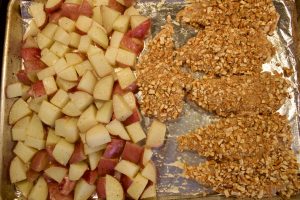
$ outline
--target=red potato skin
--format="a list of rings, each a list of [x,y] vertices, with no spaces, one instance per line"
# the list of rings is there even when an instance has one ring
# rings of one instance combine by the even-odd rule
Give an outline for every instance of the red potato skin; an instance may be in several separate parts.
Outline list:
[[[72,181],[68,179],[70,178],[67,177],[64,177],[64,178],[60,184],[59,182],[59,186],[58,184],[59,188],[60,194],[67,196],[67,195],[72,194],[70,193],[74,190],[76,183],[76,181]]]
[[[53,7],[47,8],[45,5],[45,12],[48,13],[52,13],[60,9],[64,1],[65,0],[60,0],[60,2]]]
[[[118,158],[121,154],[123,150],[125,143],[125,141],[121,139],[112,139],[112,140],[107,146],[103,155],[103,157],[108,158]]]
[[[123,174],[122,175],[120,181],[124,189],[124,191],[128,191],[127,190],[131,184],[132,184],[133,180],[127,176]]]
[[[106,194],[105,187],[106,181],[105,177],[100,177],[98,180],[96,188],[97,192],[97,194],[100,198],[104,199],[106,198]]]
[[[122,39],[120,45],[121,48],[125,50],[129,51],[136,54],[137,55],[139,55],[143,49],[144,47],[144,42],[136,38],[131,37],[126,34],[125,34]]]
[[[128,37],[137,38],[143,40],[148,34],[151,27],[151,20],[149,19],[143,22],[139,25],[133,29],[129,31],[128,31],[127,35]]]
[[[39,71],[45,68],[46,66],[42,61],[38,59],[39,60],[30,60],[24,61],[24,65],[26,73],[35,72]]]
[[[144,148],[136,144],[130,142],[126,142],[124,149],[122,153],[122,159],[132,162],[136,164],[138,164],[143,154]]]
[[[31,85],[31,83],[32,83],[28,77],[26,72],[24,71],[26,70],[20,70],[16,75],[19,81],[22,83],[26,85]]]
[[[128,92],[130,92],[137,93],[138,91],[138,87],[136,83],[133,83],[126,88],[124,89],[122,89],[118,81],[117,81],[114,83],[113,92],[111,93],[115,94],[124,95]]]
[[[86,171],[82,177],[82,178],[86,180],[88,184],[92,185],[93,183],[94,185],[98,177],[98,173],[96,168],[95,170],[91,171],[91,170]]]
[[[50,146],[46,146],[46,150],[48,154],[49,159],[49,163],[52,164],[57,164],[57,163],[54,157],[53,156],[53,151],[55,146],[49,145]]]
[[[124,0],[125,6],[128,7],[132,6],[135,2],[135,0]]]
[[[29,95],[35,98],[38,97],[40,97],[46,95],[46,92],[42,81],[38,81],[33,84],[32,85],[29,91],[28,92]]]
[[[38,48],[22,48],[21,51],[21,57],[25,60],[23,61],[39,60],[41,56],[41,50]]]
[[[75,144],[75,148],[73,153],[69,161],[70,164],[76,163],[84,160],[87,158],[85,154],[84,153],[84,146],[82,142],[78,142]]]
[[[23,40],[22,44],[22,48],[21,51],[22,53],[22,49],[29,48],[38,48],[37,43],[32,41],[31,42],[29,38],[29,37],[25,39],[27,40]]]
[[[114,174],[114,178],[115,178],[120,182],[122,174],[123,173],[121,173],[117,171],[116,170]]]
[[[58,23],[59,20],[62,16],[62,11],[60,10],[57,11],[49,14],[49,22],[54,23]]]
[[[79,10],[80,15],[84,15],[90,17],[92,17],[93,14],[92,7],[87,0],[83,0],[82,4],[80,5]]]
[[[126,9],[127,8],[115,0],[109,0],[109,2],[108,7],[117,11],[121,13],[122,15]]]
[[[76,4],[68,3],[63,3],[61,7],[62,16],[68,17],[69,18],[73,20],[77,20],[77,19],[79,16],[80,15],[79,10],[80,5]]]
[[[72,194],[64,195],[60,193],[59,187],[60,186],[56,183],[51,182],[49,183],[48,184],[49,200],[73,200],[73,196]]]
[[[141,121],[141,117],[138,110],[137,109],[136,107],[135,110],[134,109],[133,114],[124,121],[123,122],[124,125],[127,126],[131,124],[136,122]]]
[[[46,169],[49,163],[49,158],[48,154],[46,150],[41,150],[37,152],[32,159],[30,164],[30,168],[33,170],[37,172],[41,172],[41,171]]]
[[[35,171],[31,169],[30,169],[26,172],[26,176],[28,181],[33,183],[33,182],[39,178],[40,174],[40,173]]]
[[[118,159],[110,159],[102,157],[99,162],[98,165],[98,175],[101,176],[105,176],[106,174],[113,175],[115,166],[117,165],[118,161]]]

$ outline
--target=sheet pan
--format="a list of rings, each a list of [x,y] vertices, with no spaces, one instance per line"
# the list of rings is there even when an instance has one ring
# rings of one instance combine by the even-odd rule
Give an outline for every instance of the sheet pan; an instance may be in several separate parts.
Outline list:
[[[186,102],[183,115],[177,121],[168,123],[168,135],[166,144],[163,148],[156,151],[155,161],[159,168],[159,178],[158,191],[159,199],[207,199],[211,200],[226,199],[222,196],[211,194],[205,197],[203,194],[211,193],[209,189],[200,186],[196,182],[185,179],[181,176],[181,170],[178,166],[181,161],[193,162],[196,163],[201,161],[196,154],[186,153],[183,154],[176,151],[176,136],[198,127],[203,126],[217,119],[214,115],[207,113]],[[15,192],[14,187],[10,184],[8,170],[10,161],[12,157],[12,151],[14,144],[11,140],[10,127],[7,122],[8,113],[14,99],[5,99],[5,86],[16,81],[15,73],[21,68],[22,64],[20,57],[20,48],[22,36],[22,29],[26,24],[26,20],[22,20],[20,5],[21,0],[11,0],[8,9],[6,32],[6,37],[4,45],[4,49],[2,71],[1,94],[1,105],[0,109],[1,113],[0,124],[0,189],[1,187],[0,199],[6,200],[17,199],[23,199]],[[295,141],[293,146],[295,150],[299,150],[299,135],[298,104],[299,100],[298,89],[298,62],[296,52],[296,17],[295,2],[292,0],[275,0],[274,2],[277,9],[281,16],[279,24],[279,28],[275,36],[269,38],[278,48],[278,53],[272,61],[263,67],[269,70],[274,68],[274,63],[278,60],[282,60],[284,65],[288,67],[292,67],[297,72],[291,79],[295,84],[291,91],[293,97],[290,102],[286,103],[281,110],[282,113],[287,113],[294,131]],[[152,36],[160,30],[160,26],[164,24],[166,16],[170,14],[174,20],[176,11],[183,7],[183,1],[173,0],[162,1],[152,0],[143,0],[138,5],[141,11],[145,14],[150,15],[153,19],[154,25],[152,31]],[[174,22],[176,33],[177,46],[181,45],[193,34],[193,30],[186,26],[182,27]],[[145,118],[145,125],[149,124],[149,119]],[[300,199],[299,195],[292,199]],[[272,199],[281,199],[276,197]]]

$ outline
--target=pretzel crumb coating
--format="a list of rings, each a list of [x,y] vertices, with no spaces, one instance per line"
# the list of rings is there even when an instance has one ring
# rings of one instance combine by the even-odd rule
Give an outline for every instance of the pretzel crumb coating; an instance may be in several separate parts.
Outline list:
[[[179,151],[190,150],[198,152],[202,156],[216,160],[239,160],[248,157],[261,157],[265,154],[275,150],[279,148],[284,149],[289,149],[292,143],[292,135],[289,123],[285,116],[282,116],[277,113],[269,116],[263,116],[255,114],[244,116],[236,116],[222,119],[219,121],[206,127],[198,129],[187,134],[181,136],[177,138]]]
[[[275,49],[262,32],[252,29],[244,28],[240,29],[227,26],[206,27],[203,31],[199,31],[196,37],[189,39],[187,43],[177,50],[176,64],[180,66],[186,65],[188,67],[194,72],[198,71],[203,72],[209,75],[213,75],[224,76],[237,74],[238,75],[258,73],[262,72],[262,65],[270,59],[275,53]]]
[[[213,160],[202,163],[197,166],[186,166],[184,174],[188,178],[194,179],[200,183],[213,188],[213,190],[226,196],[246,197],[257,198],[270,197],[278,195],[288,198],[300,191],[300,180],[298,173],[299,166],[295,155],[292,150],[284,150],[280,149],[277,151],[273,151],[268,154],[263,154],[263,158],[253,157],[249,157],[235,161],[230,161],[218,162]]]
[[[190,100],[194,102],[199,106],[208,111],[213,112],[220,116],[242,115],[246,113],[254,113],[268,115],[277,111],[284,103],[288,95],[288,89],[290,85],[287,81],[278,74],[272,74],[265,72],[260,74],[248,76],[249,75],[239,76],[235,76],[216,78],[207,78],[199,80],[195,80],[192,84],[192,88],[187,97]]]
[[[206,0],[188,0],[191,4],[187,6],[177,14],[177,21],[189,24],[197,28],[204,26],[211,26],[220,24],[223,25],[229,25],[236,28],[252,28],[256,30],[260,30],[267,34],[272,35],[276,28],[279,18],[279,14],[277,13],[272,0]]]
[[[141,99],[140,106],[142,114],[149,117],[154,117],[163,122],[167,120],[172,120],[178,118],[183,109],[184,98],[185,94],[185,87],[186,89],[191,79],[190,75],[181,71],[181,69],[174,64],[174,45],[173,36],[174,32],[172,24],[170,22],[163,26],[161,31],[150,41],[145,54],[141,56],[140,60],[136,67],[137,71],[137,82],[139,89],[141,92]]]

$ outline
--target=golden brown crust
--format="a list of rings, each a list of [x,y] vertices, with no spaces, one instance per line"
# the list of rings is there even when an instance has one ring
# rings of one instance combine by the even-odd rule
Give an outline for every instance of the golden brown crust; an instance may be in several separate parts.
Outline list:
[[[154,39],[149,42],[147,53],[142,55],[139,62],[136,67],[137,71],[137,83],[141,92],[141,97],[140,106],[142,114],[149,117],[154,117],[162,121],[170,120],[178,118],[178,117],[182,111],[183,107],[185,93],[184,89],[191,78],[190,75],[181,72],[180,68],[175,66],[174,61],[174,49],[173,36],[174,32],[172,24],[168,22],[155,37]]]
[[[265,154],[278,149],[289,149],[292,143],[292,135],[289,123],[285,116],[281,116],[277,113],[270,116],[263,116],[255,114],[247,116],[236,116],[229,118],[225,118],[204,128],[201,128],[177,138],[179,151],[188,150],[197,151],[202,156],[210,158],[208,159],[221,160],[239,160],[248,157],[260,157]]]
[[[264,154],[263,158],[249,157],[236,161],[223,161],[225,162],[208,161],[197,166],[186,166],[185,171],[185,177],[194,179],[200,183],[213,188],[213,190],[226,196],[250,197],[255,198],[269,197],[278,195],[285,197],[290,197],[296,194],[300,189],[300,180],[298,176],[298,172],[299,166],[297,162],[295,154],[292,150],[285,150],[279,149],[278,151],[274,151],[269,154]]]
[[[187,23],[197,28],[204,26],[209,26],[221,24],[224,25],[229,25],[236,28],[254,28],[252,29],[263,31],[264,33],[271,34],[275,31],[279,17],[279,14],[277,13],[272,0],[207,0],[189,0],[192,4],[186,7],[177,14],[177,20],[182,22]]]
[[[275,54],[275,50],[271,43],[267,39],[265,35],[261,32],[256,31],[252,29],[242,29],[223,26],[216,26],[214,27],[209,27],[204,30],[199,32],[196,37],[191,38],[186,44],[179,49],[176,58],[177,66],[185,65],[193,71],[199,71],[211,75],[218,75],[247,74],[260,73],[262,70],[262,65]]]
[[[206,110],[215,113],[220,116],[241,115],[249,112],[268,115],[277,111],[283,104],[288,96],[287,90],[289,86],[288,82],[278,74],[272,75],[270,73],[264,72],[265,73],[249,76],[246,75],[242,76],[235,76],[216,78],[209,78],[193,81],[192,88],[190,93],[187,98]]]

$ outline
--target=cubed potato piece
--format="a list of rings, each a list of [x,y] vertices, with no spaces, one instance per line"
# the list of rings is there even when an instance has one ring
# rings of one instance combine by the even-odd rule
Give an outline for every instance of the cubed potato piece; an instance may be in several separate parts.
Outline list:
[[[122,15],[118,16],[118,17],[113,24],[113,29],[120,32],[124,33],[127,32],[127,31],[129,27],[130,16],[126,15]]]
[[[28,199],[33,200],[46,200],[48,196],[48,188],[47,183],[44,178],[43,176],[40,176],[38,180],[30,192]]]
[[[25,165],[17,156],[15,157],[14,157],[10,164],[9,172],[10,178],[11,183],[16,183],[25,180],[27,178],[26,174],[26,170],[27,170]]]
[[[70,66],[68,67],[62,71],[57,74],[58,77],[67,81],[72,81],[70,82],[76,81],[78,80],[78,76],[74,67],[72,66]]]
[[[67,175],[68,171],[66,168],[57,166],[52,166],[50,167],[45,170],[45,174],[49,177],[54,180],[58,183],[61,183],[64,177]]]
[[[72,155],[74,150],[74,144],[72,144],[63,139],[61,139],[55,146],[55,147],[53,151],[53,157],[54,157],[56,161],[65,166],[68,162]]]
[[[22,99],[20,98],[13,104],[9,113],[9,123],[10,125],[14,124],[19,120],[24,117],[31,114],[32,112],[29,108],[28,104]]]
[[[80,162],[74,163],[70,165],[69,174],[68,176],[70,180],[75,181],[80,179],[83,175],[86,170],[88,170],[88,166],[86,162],[82,161]]]
[[[41,49],[48,48],[52,45],[53,41],[49,38],[43,34],[42,33],[38,33],[36,39],[38,46]]]
[[[123,121],[125,120],[133,114],[133,112],[130,108],[128,104],[126,102],[121,95],[116,94],[114,95],[113,96],[113,108],[116,119],[120,120],[118,121]]]
[[[156,120],[154,120],[151,125],[148,131],[147,135],[146,146],[151,147],[159,147],[163,145],[164,143],[166,132],[167,128],[165,124],[160,122]]]
[[[83,76],[80,81],[77,87],[78,90],[84,91],[88,93],[93,94],[94,88],[97,81],[96,77],[95,76],[91,71],[87,71]]]
[[[51,95],[56,92],[58,88],[57,87],[56,82],[53,76],[49,76],[47,77],[42,80],[44,87],[45,90],[47,95]]]
[[[69,47],[59,42],[55,41],[52,45],[50,49],[50,51],[57,55],[58,57],[62,57],[66,54],[65,53],[69,51]]]
[[[41,32],[43,35],[50,39],[52,39],[58,27],[56,24],[52,23],[48,23],[46,26]]]
[[[58,21],[59,26],[65,30],[65,31],[70,32],[76,31],[75,30],[75,22],[72,20],[66,17],[61,17]]]
[[[139,199],[139,198],[142,194],[148,183],[148,180],[140,174],[138,174],[133,180],[132,184],[131,184],[127,190],[128,195],[132,198],[135,199]]]
[[[67,68],[68,66],[68,65],[65,59],[64,58],[60,58],[60,59],[56,61],[56,62],[53,66],[54,69],[56,74],[60,73],[61,72]]]
[[[79,139],[79,131],[77,127],[77,122],[78,122],[77,118],[65,117],[63,118],[57,119],[55,122],[55,133],[56,135],[64,137],[67,142],[74,143]]]
[[[48,77],[53,76],[56,74],[55,70],[53,66],[49,67],[43,69],[37,73],[37,76],[39,80],[42,80]]]
[[[80,42],[80,38],[81,38],[80,34],[79,34],[75,32],[71,32],[70,35],[70,39],[69,46],[77,49]]]
[[[121,122],[116,119],[115,119],[110,122],[110,123],[106,125],[106,129],[108,130],[111,135],[119,136],[121,138],[125,140],[130,140],[130,138],[124,126]]]
[[[93,70],[93,68],[91,64],[88,60],[86,60],[74,66],[77,73],[81,78],[87,71],[89,71]]]
[[[93,21],[92,19],[84,15],[80,15],[77,20],[75,24],[76,28],[82,33],[87,33],[91,26]]]
[[[26,116],[28,117],[25,117],[19,120],[12,128],[12,137],[13,141],[24,141],[26,137],[26,130],[30,122],[31,118],[32,117]]]
[[[145,134],[141,125],[140,122],[137,122],[133,123],[128,126],[126,126],[127,131],[130,137],[134,143],[137,143],[142,140],[146,138],[146,134]]]
[[[89,31],[88,32],[88,36],[97,44],[105,49],[108,47],[109,40],[107,34],[107,33],[103,27],[99,24],[95,22],[93,22],[91,27]]]
[[[118,48],[117,48],[110,46],[109,46],[106,51],[105,54],[105,56],[108,62],[113,66],[117,65],[116,64],[116,57],[118,53]]]
[[[80,131],[81,132],[85,132],[89,130],[91,128],[97,124],[96,117],[96,109],[94,105],[90,105],[80,116],[78,120],[77,125]]]
[[[121,41],[124,35],[124,33],[116,31],[114,31],[111,37],[110,44],[110,46],[115,48],[119,48],[120,46]]]
[[[59,42],[68,46],[70,42],[70,37],[69,33],[66,32],[63,28],[59,27],[58,27],[55,33],[53,38],[54,40]]]
[[[112,101],[108,101],[106,102],[105,102],[103,106],[99,109],[96,116],[96,120],[101,123],[106,124],[108,124],[111,120],[113,112],[113,108]]]
[[[78,47],[78,51],[85,53],[87,53],[90,45],[91,45],[92,41],[90,37],[87,35],[83,35],[82,37],[81,35],[80,41]]]
[[[115,170],[131,178],[135,177],[138,172],[140,168],[139,166],[129,161],[125,160],[122,160],[116,165]]]
[[[112,74],[113,70],[112,66],[110,65],[103,54],[98,53],[89,57],[89,59],[96,72],[99,77],[103,77]]]
[[[56,135],[54,130],[53,129],[49,129],[48,132],[46,142],[46,146],[50,146],[55,145],[58,143],[61,138],[62,137],[60,137]]]
[[[22,85],[20,82],[15,82],[17,83],[10,84],[7,86],[6,91],[6,97],[9,98],[19,97],[22,96],[23,92]]]
[[[42,55],[41,60],[44,63],[48,66],[50,67],[54,65],[59,59],[59,57],[55,55],[52,51],[48,51],[44,54],[46,55]]]
[[[123,49],[119,49],[118,52],[117,56],[116,57],[116,62],[118,66],[123,67],[129,67],[133,68],[135,66],[136,62],[136,55],[134,53],[127,51]]]
[[[112,75],[110,75],[105,77],[104,77],[97,82],[94,88],[94,90],[93,95],[95,99],[100,100],[110,100],[111,98],[114,83],[114,79]]]
[[[99,124],[95,126],[87,131],[86,136],[86,141],[87,145],[91,147],[96,147],[105,144],[109,143],[111,140],[111,138],[108,131],[106,129],[102,124]]]
[[[50,101],[52,104],[60,108],[62,108],[66,105],[69,100],[70,100],[67,92],[61,89],[60,88],[52,98]]]
[[[134,74],[130,68],[124,68],[117,72],[117,75],[118,81],[122,89],[125,89],[132,84],[135,83],[136,79],[135,75]]]
[[[93,14],[92,19],[99,24],[102,25],[102,16],[100,6],[95,6],[93,9]]]
[[[32,116],[25,132],[26,132],[26,135],[29,136],[34,137],[39,139],[43,139],[45,135],[44,130],[44,128],[42,122],[39,117],[35,114],[32,115],[34,116]]]
[[[46,101],[43,101],[40,108],[38,115],[41,120],[41,121],[50,126],[54,126],[55,120],[59,118],[61,116],[61,112],[59,108],[50,103]]]
[[[26,138],[24,142],[24,144],[30,147],[34,148],[38,150],[44,149],[45,147],[45,140],[36,138],[35,137],[27,136],[26,137]]]
[[[80,63],[83,61],[82,57],[77,53],[68,53],[65,55],[66,61],[68,66],[72,66]]]
[[[37,150],[34,149],[26,145],[22,142],[18,142],[13,151],[24,163],[28,163],[30,161],[37,151]]]

